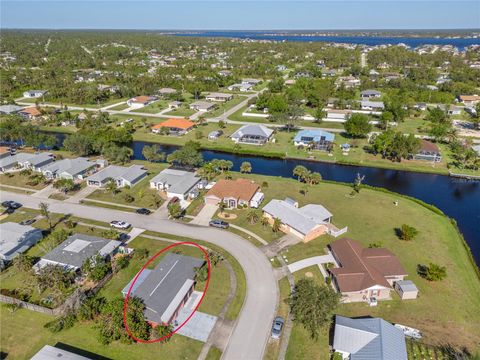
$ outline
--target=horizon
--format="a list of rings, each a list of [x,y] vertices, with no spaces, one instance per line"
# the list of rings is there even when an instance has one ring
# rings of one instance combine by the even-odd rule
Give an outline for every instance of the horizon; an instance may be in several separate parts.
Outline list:
[[[177,33],[179,32],[188,33],[199,32],[203,33],[208,32],[237,32],[241,33],[248,32],[264,32],[268,31],[285,32],[294,32],[298,31],[307,32],[328,32],[332,33],[347,32],[428,32],[432,31],[441,32],[480,32],[480,27],[476,28],[423,28],[425,29],[407,28],[403,29],[397,28],[367,29],[369,28],[349,29],[300,29],[302,28],[294,29],[271,28],[257,29],[185,29],[161,28],[79,28],[26,28],[4,27],[0,26],[0,30],[36,31],[119,31],[150,31],[173,32]]]

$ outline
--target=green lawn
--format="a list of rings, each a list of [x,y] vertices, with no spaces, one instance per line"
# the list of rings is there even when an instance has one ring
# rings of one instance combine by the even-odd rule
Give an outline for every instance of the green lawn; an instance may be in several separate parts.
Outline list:
[[[194,114],[196,113],[196,111],[185,107],[181,107],[177,109],[175,109],[173,110],[165,113],[165,115],[180,116],[189,117]]]
[[[114,110],[119,111],[124,110],[130,107],[129,106],[127,103],[123,103],[123,104],[118,105],[114,107],[109,108],[108,110]]]
[[[28,175],[21,175],[20,172],[14,172],[12,173],[8,173],[0,175],[0,184],[3,185],[13,186],[18,187],[27,188],[35,190],[39,190],[44,188],[47,184],[42,182],[36,185],[29,184],[30,180]],[[39,173],[32,172],[31,176]]]
[[[379,307],[371,308],[365,304],[345,304],[340,309],[340,314],[351,316],[367,315],[380,316],[391,322],[397,322],[418,328],[424,332],[426,343],[438,344],[447,337],[453,344],[464,345],[472,349],[480,341],[480,337],[476,329],[476,324],[480,323],[480,296],[480,281],[471,263],[462,241],[453,225],[444,216],[436,214],[415,202],[393,194],[363,188],[358,196],[352,198],[345,196],[351,192],[351,187],[330,183],[323,183],[310,187],[307,196],[299,195],[303,185],[292,179],[282,179],[257,175],[241,175],[255,180],[259,184],[266,180],[269,185],[265,192],[266,198],[264,204],[273,198],[281,199],[288,197],[296,199],[300,206],[310,203],[323,204],[333,215],[333,223],[339,227],[348,226],[349,231],[344,236],[360,241],[366,248],[370,243],[379,242],[396,254],[409,275],[408,278],[415,282],[420,292],[419,298],[411,301],[401,301],[396,299],[379,303]],[[304,258],[323,254],[325,246],[334,239],[328,236],[322,236],[307,243],[297,244],[282,252],[291,263]],[[448,278],[440,282],[429,282],[417,276],[416,269],[418,264],[427,264],[432,261],[447,267]],[[417,228],[420,232],[416,239],[410,242],[405,242],[398,239],[394,231],[403,224],[408,224]],[[458,301],[458,294],[462,294],[462,301]],[[394,205],[395,200],[399,200],[399,206]]]
[[[167,108],[168,106],[168,102],[164,100],[158,100],[144,107],[137,109],[131,110],[132,113],[138,112],[143,113],[149,113],[154,114],[159,112]]]
[[[205,116],[207,118],[220,116],[221,115],[226,111],[237,105],[246,99],[246,96],[234,95],[232,100],[223,103],[221,102],[215,103],[219,106],[214,110],[206,113]]]

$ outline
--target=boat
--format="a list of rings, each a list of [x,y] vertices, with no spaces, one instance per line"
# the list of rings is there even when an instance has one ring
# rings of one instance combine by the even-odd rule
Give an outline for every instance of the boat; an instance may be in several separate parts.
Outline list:
[[[399,324],[394,324],[395,327],[403,332],[405,336],[418,340],[422,338],[422,334],[421,334],[420,330],[414,328]]]

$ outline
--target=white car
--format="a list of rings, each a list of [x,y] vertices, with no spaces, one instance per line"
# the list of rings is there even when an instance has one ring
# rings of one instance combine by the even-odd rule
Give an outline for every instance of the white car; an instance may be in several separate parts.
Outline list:
[[[132,225],[128,223],[123,221],[111,221],[110,223],[110,227],[111,226],[118,229],[127,229]]]

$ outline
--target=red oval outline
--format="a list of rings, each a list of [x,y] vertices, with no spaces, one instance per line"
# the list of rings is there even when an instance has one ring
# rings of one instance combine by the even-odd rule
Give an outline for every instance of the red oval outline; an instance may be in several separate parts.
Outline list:
[[[128,335],[133,339],[138,342],[143,343],[153,343],[160,342],[165,339],[169,338],[179,330],[187,323],[197,310],[201,304],[208,289],[210,279],[211,271],[211,265],[209,256],[207,252],[203,247],[196,243],[188,241],[182,242],[175,243],[164,248],[158,252],[152,257],[146,263],[137,274],[134,279],[129,289],[124,301],[123,312],[123,322]],[[167,250],[173,247],[179,246],[182,245],[192,245],[200,249],[204,253],[208,268],[208,273],[206,282],[204,290],[202,296],[199,301],[195,308],[189,316],[177,329],[166,335],[158,339],[146,340],[140,339],[134,336],[131,332],[129,328],[126,320],[126,316],[128,305],[128,301],[132,289],[139,276],[150,263],[162,253]]]

